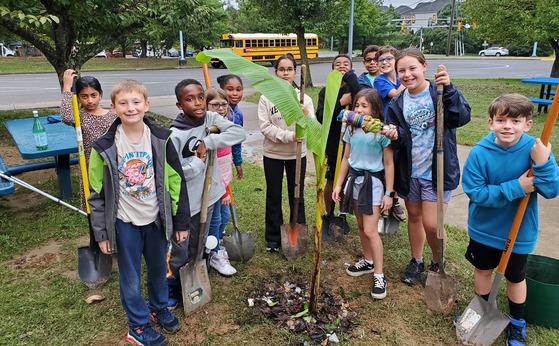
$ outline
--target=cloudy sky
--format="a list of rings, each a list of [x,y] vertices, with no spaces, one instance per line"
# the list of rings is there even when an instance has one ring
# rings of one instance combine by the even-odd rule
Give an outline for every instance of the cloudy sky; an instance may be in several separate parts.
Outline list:
[[[418,3],[423,2],[431,2],[428,0],[384,0],[384,5],[389,6],[387,5],[392,5],[395,7],[397,7],[401,5],[406,5],[412,8],[414,8]]]

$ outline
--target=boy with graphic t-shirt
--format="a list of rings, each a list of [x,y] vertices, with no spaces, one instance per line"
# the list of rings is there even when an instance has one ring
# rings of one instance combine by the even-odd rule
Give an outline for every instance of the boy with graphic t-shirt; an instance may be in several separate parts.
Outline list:
[[[91,211],[91,226],[102,253],[107,254],[117,253],[121,302],[127,315],[129,330],[126,340],[132,343],[146,345],[166,345],[166,338],[152,328],[150,322],[154,322],[168,332],[177,332],[180,328],[180,321],[167,309],[168,293],[166,281],[167,265],[166,261],[167,245],[170,237],[174,236],[179,243],[186,240],[190,221],[189,204],[183,173],[178,155],[169,138],[171,132],[153,123],[144,116],[149,107],[146,88],[135,80],[126,80],[115,84],[111,96],[111,108],[118,116],[106,133],[93,143],[89,168],[90,188],[91,194],[88,200]],[[144,256],[147,269],[148,304],[143,300],[141,286],[142,256]]]

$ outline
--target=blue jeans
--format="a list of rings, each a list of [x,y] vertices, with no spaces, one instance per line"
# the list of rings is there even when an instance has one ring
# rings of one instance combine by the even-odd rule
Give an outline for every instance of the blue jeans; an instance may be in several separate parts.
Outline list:
[[[221,206],[221,200],[218,200],[213,206],[213,211],[211,217],[209,231],[209,235],[215,236],[217,238],[218,242],[217,246],[211,252],[216,252],[220,250],[219,240],[221,236],[222,232],[222,228],[221,226],[222,222],[222,218],[221,213],[225,206]]]
[[[158,311],[167,307],[168,291],[166,280],[167,266],[166,260],[167,240],[164,230],[159,228],[155,222],[144,226],[136,226],[130,223],[126,223],[117,218],[116,226],[117,260],[118,258],[120,294],[121,303],[128,318],[128,324],[130,328],[136,328],[150,323],[150,311]],[[142,254],[147,266],[147,286],[149,302],[149,307],[142,296],[141,283],[141,278]]]

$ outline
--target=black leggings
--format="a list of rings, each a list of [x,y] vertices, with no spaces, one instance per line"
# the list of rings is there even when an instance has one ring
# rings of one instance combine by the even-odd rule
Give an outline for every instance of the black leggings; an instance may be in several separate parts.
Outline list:
[[[266,200],[265,223],[265,237],[267,242],[274,242],[281,243],[280,226],[284,224],[282,208],[282,192],[284,169],[287,176],[288,195],[290,210],[289,222],[291,222],[293,210],[293,204],[295,184],[295,166],[296,160],[282,160],[269,158],[264,156],[263,160],[266,185]],[[304,189],[304,181],[306,169],[306,157],[302,157],[301,162],[300,197],[299,202],[298,218],[297,223],[306,223],[303,193]]]

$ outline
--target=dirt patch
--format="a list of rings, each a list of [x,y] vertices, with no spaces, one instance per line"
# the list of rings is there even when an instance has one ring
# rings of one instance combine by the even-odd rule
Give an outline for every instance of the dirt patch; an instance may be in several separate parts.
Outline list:
[[[12,260],[7,262],[7,266],[13,270],[22,269],[42,267],[49,267],[56,263],[60,261],[61,251],[61,244],[57,242],[51,242],[43,246],[35,249],[34,249],[27,254],[19,256]]]

